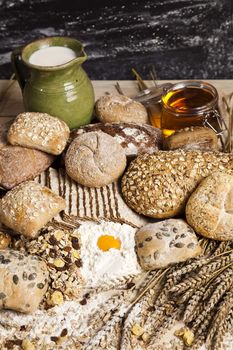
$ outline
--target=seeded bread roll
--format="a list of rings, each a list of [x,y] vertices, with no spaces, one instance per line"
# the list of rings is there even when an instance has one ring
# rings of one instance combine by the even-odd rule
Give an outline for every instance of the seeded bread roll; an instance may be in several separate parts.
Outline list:
[[[86,133],[96,131],[103,131],[111,136],[124,148],[126,155],[129,160],[136,157],[140,154],[147,153],[153,153],[161,149],[162,145],[162,134],[161,130],[150,125],[145,124],[129,123],[97,123],[84,126],[72,131],[70,137],[71,141],[80,135]]]
[[[38,257],[31,255],[27,256],[18,251],[10,250],[0,251],[0,309],[10,309],[24,313],[33,313],[38,307],[47,289],[48,283],[48,273],[46,264],[38,259]]]
[[[54,160],[54,156],[45,153],[38,150],[34,150],[22,147],[8,145],[0,149],[0,186],[6,189],[10,189],[14,187],[20,183],[27,180],[32,179],[48,168]]]
[[[224,241],[233,240],[233,175],[218,172],[213,174],[212,174],[202,181],[197,188],[192,194],[189,199],[186,206],[186,217],[188,222],[195,230],[199,234],[208,238]]]
[[[6,194],[0,201],[0,222],[1,222],[18,233],[28,237],[34,237],[38,235],[38,231],[58,213],[65,208],[65,200],[52,192],[49,188],[41,186],[41,185],[33,181],[27,181],[17,186]]]
[[[69,137],[69,128],[65,122],[57,118],[45,113],[31,112],[26,112],[18,115],[8,131],[8,142],[13,145],[18,145],[23,146],[29,148],[37,149],[51,154],[57,155],[61,154],[65,147]]]
[[[124,171],[126,166],[126,156],[122,147],[109,135],[100,131],[98,132],[92,132],[81,135],[72,142],[67,151],[65,158],[65,165],[67,174],[74,180],[85,186],[92,187],[100,187],[112,183],[120,177]]]
[[[215,132],[209,128],[203,127],[192,127],[179,130],[164,140],[164,150],[174,150],[179,149],[190,150],[213,151],[218,151],[219,147],[218,144],[218,140],[217,136]]]
[[[178,219],[170,219],[155,223],[147,224],[138,230],[135,237],[137,253],[141,267],[146,270],[150,270],[164,268],[171,264],[172,264],[188,260],[187,259],[195,257],[201,253],[201,249],[194,231],[184,220]]]
[[[124,95],[106,95],[101,97],[96,101],[95,108],[95,113],[99,121],[104,123],[121,122],[133,122],[143,124],[148,124],[149,122],[148,115],[145,107],[139,102],[135,101],[128,97]]]
[[[220,170],[233,174],[233,154],[229,154],[217,152],[185,151],[182,150],[178,151],[160,151],[150,155],[142,155],[133,160],[124,175],[122,181],[122,193],[127,205],[140,214],[155,218],[169,218],[177,215],[183,213],[188,198],[195,189],[200,181],[212,173]]]

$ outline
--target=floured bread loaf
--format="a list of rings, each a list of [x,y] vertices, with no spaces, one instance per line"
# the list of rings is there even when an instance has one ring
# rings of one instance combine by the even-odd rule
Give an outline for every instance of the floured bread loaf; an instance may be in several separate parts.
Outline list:
[[[26,313],[33,313],[38,307],[48,287],[48,273],[46,265],[43,261],[39,260],[38,257],[31,255],[25,255],[20,252],[12,250],[0,251],[0,309],[10,309]]]
[[[8,140],[10,144],[15,145],[19,145],[24,147],[36,149],[49,153],[56,155],[60,154],[64,149],[66,145],[70,132],[69,128],[65,122],[57,118],[45,113],[31,112],[25,112],[18,115],[11,126],[8,132]]]
[[[55,221],[69,223],[72,225],[76,225],[85,220],[99,221],[104,220],[112,221],[129,224],[134,227],[140,227],[148,223],[148,219],[139,215],[129,208],[123,200],[120,191],[120,187],[117,181],[112,183],[112,184],[98,188],[91,188],[80,185],[74,181],[65,173],[64,169],[57,170],[50,168],[34,180],[45,186],[49,187],[52,191],[66,199],[66,207],[63,212],[56,216]]]
[[[65,166],[67,174],[74,180],[85,186],[92,187],[100,187],[116,181],[124,172],[126,165],[126,158],[124,150],[114,138],[107,134],[101,131],[97,131],[81,135],[72,141],[65,156]]]
[[[71,141],[81,134],[94,131],[103,131],[111,136],[124,148],[126,155],[129,159],[143,153],[153,153],[161,149],[162,143],[162,135],[161,130],[150,125],[144,124],[138,124],[133,122],[131,123],[100,123],[92,124],[84,126],[72,131],[70,137],[70,141]]]
[[[65,200],[56,194],[52,192],[49,188],[41,186],[41,185],[33,181],[28,181],[19,185],[7,193],[0,201],[0,221],[8,227],[14,230],[16,233],[21,234],[27,237],[34,237],[38,235],[38,231],[58,213],[65,208]]]
[[[200,181],[215,171],[225,171],[229,173],[233,173],[233,154],[229,154],[217,152],[186,151],[158,151],[152,155],[142,155],[133,160],[122,178],[122,194],[127,204],[134,210],[140,214],[155,218],[168,218],[182,213],[188,198],[197,186]]]
[[[233,175],[226,174],[217,172],[217,173],[212,174],[202,181],[197,188],[192,194],[189,199],[186,206],[186,217],[188,222],[195,230],[199,234],[212,239],[225,241],[226,240],[233,240]]]
[[[38,150],[34,150],[22,147],[8,145],[0,149],[0,186],[6,189],[10,189],[14,187],[22,182],[27,180],[32,179],[45,170],[51,165],[54,160],[53,156],[45,153]]]
[[[145,107],[139,102],[135,101],[128,97],[124,95],[112,95],[108,94],[110,95],[105,95],[101,97],[96,101],[95,108],[95,113],[99,121],[104,123],[121,122],[133,122],[142,124],[147,123],[148,125],[149,121],[147,111]]]
[[[178,149],[191,150],[196,151],[194,150],[209,151],[219,151],[218,138],[215,132],[209,128],[205,127],[197,127],[199,126],[193,127],[192,127],[179,130],[164,140],[164,149],[169,150],[174,150]]]
[[[194,231],[184,220],[178,219],[171,219],[145,225],[137,231],[135,238],[136,244],[136,249],[141,267],[146,270],[150,270],[164,268],[171,264],[172,264],[188,260],[187,259],[195,257],[200,254],[202,250],[199,244]]]

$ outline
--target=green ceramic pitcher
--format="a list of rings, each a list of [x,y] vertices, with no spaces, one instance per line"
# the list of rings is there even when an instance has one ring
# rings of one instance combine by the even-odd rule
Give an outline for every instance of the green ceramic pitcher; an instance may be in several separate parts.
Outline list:
[[[94,93],[92,84],[82,67],[82,64],[87,58],[81,43],[75,39],[67,37],[49,37],[37,40],[13,51],[12,56],[12,62],[15,73],[23,94],[24,107],[26,111],[43,112],[58,117],[66,122],[71,129],[90,123],[93,111],[94,103]],[[40,49],[49,47],[52,46],[58,46],[67,47],[71,49],[76,53],[76,57],[67,63],[55,66],[41,66],[35,65],[29,62],[30,56],[36,51]],[[25,76],[25,67],[21,66],[21,59],[26,67],[30,74],[27,80]]]

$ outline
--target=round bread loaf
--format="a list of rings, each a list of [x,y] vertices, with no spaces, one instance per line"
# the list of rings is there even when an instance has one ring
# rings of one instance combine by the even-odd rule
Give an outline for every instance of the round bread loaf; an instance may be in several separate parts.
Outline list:
[[[128,97],[124,95],[104,95],[97,100],[95,106],[95,113],[99,121],[104,123],[121,122],[132,122],[145,124],[143,123],[149,123],[148,115],[145,107],[139,102],[135,101]]]
[[[146,270],[151,270],[159,268],[164,268],[171,264],[181,262],[194,257],[200,254],[202,250],[198,242],[195,232],[184,220],[178,219],[170,219],[155,223],[147,224],[138,230],[135,237],[137,254],[142,268]]]
[[[167,218],[175,216],[182,213],[188,198],[197,186],[199,182],[213,172],[219,171],[226,171],[233,174],[233,154],[229,154],[217,152],[185,151],[181,150],[179,151],[160,151],[150,155],[146,154],[138,157],[131,162],[122,179],[122,193],[127,205],[140,214],[155,218]]]
[[[233,175],[218,172],[213,174],[212,174],[202,181],[197,188],[192,194],[189,199],[186,206],[186,217],[188,222],[195,230],[199,234],[212,239],[224,241],[229,240],[233,240]]]
[[[95,131],[103,131],[111,136],[124,148],[127,158],[130,159],[134,158],[140,154],[147,153],[153,153],[161,149],[162,143],[162,134],[161,130],[150,125],[145,124],[129,123],[97,123],[95,124],[91,124],[84,126],[72,131],[70,137],[71,141],[80,135],[88,132]]]
[[[67,174],[74,180],[85,186],[92,187],[100,187],[116,181],[121,176],[125,169],[126,165],[126,157],[124,149],[122,148],[114,138],[107,134],[100,131],[98,132],[92,132],[81,135],[74,140],[73,140],[68,149],[65,158],[65,165]]]

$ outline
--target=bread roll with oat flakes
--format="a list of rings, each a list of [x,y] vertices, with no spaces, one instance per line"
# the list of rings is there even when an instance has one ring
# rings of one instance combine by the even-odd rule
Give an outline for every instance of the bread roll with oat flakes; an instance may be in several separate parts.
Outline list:
[[[67,174],[74,180],[85,186],[92,187],[100,187],[111,183],[117,180],[121,176],[125,169],[126,165],[126,157],[125,152],[123,149],[113,137],[101,131],[93,132],[81,135],[74,140],[73,140],[68,149],[65,158],[65,165]]]
[[[0,186],[6,189],[11,189],[22,182],[32,179],[48,168],[54,160],[54,156],[48,154],[38,150],[34,150],[22,147],[16,146],[7,145],[0,149]]]
[[[24,313],[33,313],[38,307],[47,289],[48,283],[48,273],[46,264],[37,257],[32,255],[26,255],[20,252],[12,250],[4,250],[0,252],[0,309],[10,309]]]
[[[109,95],[111,94],[100,97],[96,102],[95,107],[95,113],[99,121],[104,123],[121,122],[131,122],[143,124],[149,124],[148,114],[146,108],[139,102],[135,101],[128,97],[124,95]]]
[[[52,154],[57,155],[61,154],[65,147],[69,137],[70,132],[69,128],[65,122],[57,118],[45,113],[31,112],[25,112],[18,115],[8,131],[8,142],[13,145],[17,145],[30,148],[36,149]]]
[[[0,222],[12,229],[17,233],[29,237],[34,237],[38,235],[38,231],[63,209],[65,209],[66,204],[63,198],[53,193],[49,188],[41,186],[41,185],[33,181],[27,181],[17,186],[6,194],[0,201]]]
[[[122,193],[127,205],[140,214],[155,218],[170,218],[184,212],[186,202],[201,180],[216,171],[224,171],[233,175],[233,154],[229,154],[217,152],[185,151],[181,150],[176,151],[160,151],[150,155],[146,154],[138,157],[132,161],[122,179]]]
[[[135,237],[137,254],[142,268],[146,270],[150,270],[164,268],[171,264],[182,262],[199,255],[202,251],[194,231],[184,220],[178,219],[170,219],[154,223],[148,224],[139,229],[136,233]]]
[[[224,241],[233,240],[233,175],[217,172],[212,174],[202,181],[197,188],[191,195],[186,206],[186,217],[189,224],[194,228],[196,232],[205,237],[212,239]]]

